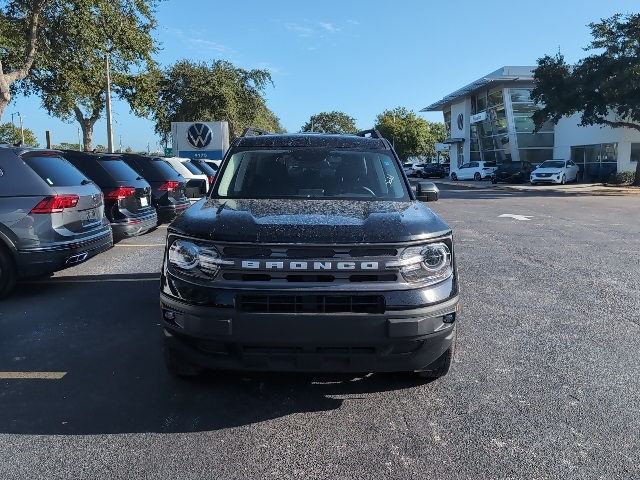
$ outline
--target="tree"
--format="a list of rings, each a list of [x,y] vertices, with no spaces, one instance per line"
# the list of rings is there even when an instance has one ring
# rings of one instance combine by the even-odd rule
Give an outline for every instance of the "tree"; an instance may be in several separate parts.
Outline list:
[[[162,76],[155,76],[159,93],[155,101],[145,103],[141,108],[147,108],[156,123],[155,130],[166,144],[171,130],[171,122],[190,121],[226,121],[229,125],[229,132],[231,139],[235,138],[247,127],[255,126],[270,131],[279,132],[283,131],[278,118],[268,109],[262,94],[268,84],[273,84],[269,71],[257,69],[247,70],[235,67],[228,61],[218,60],[208,64],[203,62],[197,63],[187,60],[182,60],[166,69]],[[146,80],[152,84],[155,80],[150,76]]]
[[[5,3],[0,11],[0,120],[15,92],[17,82],[25,79],[29,73],[36,58],[40,17],[49,0],[14,0]]]
[[[43,106],[50,115],[68,122],[78,121],[83,133],[84,150],[92,150],[92,138],[94,125],[104,113],[106,104],[106,83],[108,70],[113,94],[121,99],[129,99],[134,95],[142,98],[156,94],[146,88],[151,85],[136,79],[156,67],[151,55],[157,52],[158,48],[151,34],[155,27],[154,9],[159,0],[75,0],[68,2],[51,1],[43,12],[38,47],[38,54],[29,77],[22,83],[24,94],[36,93],[41,97]],[[136,114],[143,113],[136,103],[130,106]]]
[[[17,127],[11,123],[5,123],[0,125],[0,143],[7,143],[13,145],[23,143],[28,146],[39,147],[39,144],[33,131],[27,128],[23,128]],[[23,140],[23,134],[24,136],[24,143]]]
[[[544,122],[550,121],[556,124],[562,117],[581,114],[580,125],[600,125],[615,128],[629,128],[640,132],[640,14],[617,14],[609,18],[588,25],[594,39],[585,50],[597,52],[581,60],[574,66],[567,65],[562,54],[552,56],[546,55],[538,60],[534,75],[535,86],[530,97],[542,108],[532,115],[538,131]],[[640,160],[637,164],[634,185],[640,186]]]
[[[355,124],[355,119],[342,112],[333,111],[331,112],[322,112],[311,116],[309,121],[301,128],[301,132],[316,132],[340,134],[356,133],[358,130]]]
[[[444,123],[431,122],[419,117],[413,112],[401,107],[391,110],[387,110],[376,117],[375,127],[383,136],[391,141],[399,157],[404,160],[410,157],[416,156],[431,158],[435,156],[435,144],[444,141],[446,134]]]

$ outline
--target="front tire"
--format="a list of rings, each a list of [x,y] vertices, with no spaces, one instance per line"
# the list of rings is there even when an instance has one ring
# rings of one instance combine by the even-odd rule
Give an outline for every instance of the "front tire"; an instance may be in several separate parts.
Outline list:
[[[5,248],[0,244],[0,298],[9,293],[14,287],[17,277],[17,272],[13,260]]]
[[[457,175],[454,173],[451,174],[451,178],[453,181],[457,181]]]
[[[563,174],[561,178],[560,184],[563,185],[567,184],[566,183],[566,176]]]
[[[481,174],[478,172],[477,171],[474,175],[474,180],[476,181],[480,181],[482,178]]]

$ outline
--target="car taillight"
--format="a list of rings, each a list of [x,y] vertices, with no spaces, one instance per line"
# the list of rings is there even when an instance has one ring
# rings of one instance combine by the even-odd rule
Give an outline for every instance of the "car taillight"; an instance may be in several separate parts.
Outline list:
[[[158,187],[158,190],[165,191],[171,191],[175,189],[179,186],[179,182],[177,181],[168,181]]]
[[[76,195],[65,195],[61,196],[55,195],[57,196],[46,197],[35,206],[30,212],[32,214],[44,213],[45,214],[58,213],[62,212],[66,208],[76,207],[80,196]]]
[[[104,198],[119,200],[135,195],[135,187],[120,187],[108,193]]]
[[[213,176],[208,176],[208,180],[210,185],[213,184],[215,177]]]

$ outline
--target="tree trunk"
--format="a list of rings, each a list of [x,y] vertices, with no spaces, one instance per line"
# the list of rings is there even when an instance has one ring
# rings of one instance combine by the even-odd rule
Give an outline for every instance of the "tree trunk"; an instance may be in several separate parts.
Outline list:
[[[74,107],[74,111],[76,119],[79,123],[82,130],[83,136],[83,150],[88,152],[93,151],[92,138],[94,125],[100,117],[100,114],[98,110],[94,110],[90,118],[84,118],[83,112],[77,107]]]
[[[27,13],[28,23],[28,33],[27,44],[25,50],[25,61],[20,67],[9,73],[4,73],[4,66],[0,60],[0,120],[11,99],[10,87],[14,83],[26,78],[35,60],[39,17],[48,0],[36,0],[28,6],[31,7],[31,17]]]

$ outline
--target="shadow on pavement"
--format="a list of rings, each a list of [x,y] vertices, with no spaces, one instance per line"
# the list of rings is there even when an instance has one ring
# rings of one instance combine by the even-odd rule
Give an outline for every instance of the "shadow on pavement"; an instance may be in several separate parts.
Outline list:
[[[255,423],[299,412],[328,411],[340,408],[344,397],[364,396],[376,392],[412,388],[425,383],[410,374],[343,375],[210,372],[197,380],[185,380],[173,377],[165,369],[162,359],[158,283],[153,276],[105,276],[75,278],[80,281],[70,282],[68,278],[19,285],[15,293],[0,304],[0,372],[67,372],[60,380],[0,379],[0,433],[50,435],[84,435],[122,433],[207,431]]]

